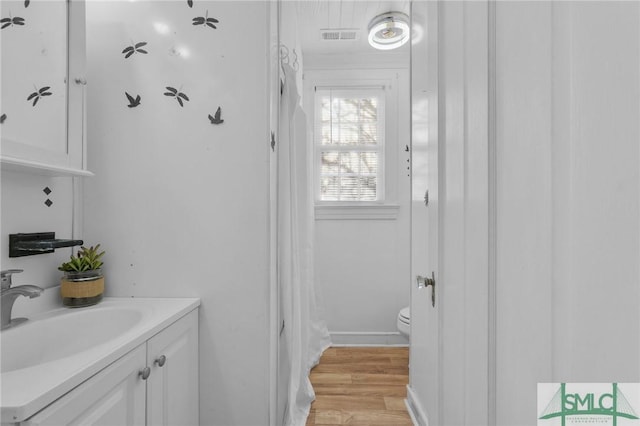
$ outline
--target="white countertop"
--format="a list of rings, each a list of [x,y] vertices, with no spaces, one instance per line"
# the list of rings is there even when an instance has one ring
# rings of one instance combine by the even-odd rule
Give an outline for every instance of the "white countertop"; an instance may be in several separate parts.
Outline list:
[[[131,328],[116,337],[69,356],[29,367],[2,373],[0,377],[1,383],[0,403],[1,421],[11,423],[25,420],[104,368],[200,305],[200,300],[195,298],[109,298],[102,299],[99,304],[84,308],[60,308],[30,316],[29,322],[42,321],[64,315],[76,315],[84,310],[97,309],[111,309],[123,307],[142,311],[142,319]],[[0,333],[0,345],[2,345],[2,335],[7,332],[19,332],[21,327],[29,327],[28,323]]]

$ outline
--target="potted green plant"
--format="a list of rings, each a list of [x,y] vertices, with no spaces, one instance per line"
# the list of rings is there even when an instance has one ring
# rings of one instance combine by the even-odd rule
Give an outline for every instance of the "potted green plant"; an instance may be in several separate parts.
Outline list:
[[[63,304],[70,307],[80,307],[93,305],[99,302],[102,298],[104,290],[104,277],[102,273],[102,269],[103,263],[101,259],[105,252],[99,252],[100,244],[87,248],[82,246],[75,256],[72,254],[69,261],[62,264],[58,269],[64,272],[64,276],[61,280],[61,295],[63,299]]]

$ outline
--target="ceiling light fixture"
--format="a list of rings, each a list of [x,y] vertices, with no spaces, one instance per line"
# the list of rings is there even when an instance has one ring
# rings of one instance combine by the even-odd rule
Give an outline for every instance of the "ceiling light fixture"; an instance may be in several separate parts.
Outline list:
[[[405,44],[410,39],[409,24],[409,20],[406,14],[399,12],[389,12],[376,16],[369,25],[369,31],[368,40],[370,45],[375,48],[381,50],[389,50],[397,48]]]

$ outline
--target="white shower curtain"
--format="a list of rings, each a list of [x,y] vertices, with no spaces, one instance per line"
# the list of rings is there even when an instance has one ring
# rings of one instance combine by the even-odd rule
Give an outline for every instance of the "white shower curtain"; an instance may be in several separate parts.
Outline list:
[[[300,98],[296,85],[296,72],[287,64],[283,64],[284,80],[280,109],[280,133],[276,147],[278,158],[278,274],[281,311],[284,322],[283,336],[290,366],[287,407],[284,424],[288,426],[303,426],[315,395],[308,376],[312,367],[317,364],[322,353],[330,345],[330,338],[325,322],[320,318],[314,285],[313,262],[313,245],[314,227],[313,210],[307,153],[306,116],[300,105]]]

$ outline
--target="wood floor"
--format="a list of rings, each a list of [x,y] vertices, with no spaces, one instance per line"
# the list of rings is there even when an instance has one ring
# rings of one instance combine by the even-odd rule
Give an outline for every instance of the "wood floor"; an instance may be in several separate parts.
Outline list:
[[[404,404],[408,379],[408,348],[400,347],[335,347],[326,350],[319,363],[311,372],[310,379],[316,394],[306,425],[353,425],[372,426],[377,425],[388,426],[413,425]]]

